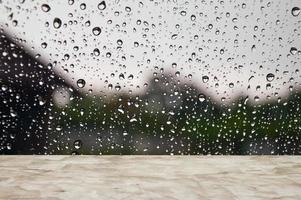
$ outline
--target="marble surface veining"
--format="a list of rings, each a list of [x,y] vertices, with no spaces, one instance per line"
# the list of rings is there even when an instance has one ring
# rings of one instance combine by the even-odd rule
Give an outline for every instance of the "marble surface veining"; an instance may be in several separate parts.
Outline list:
[[[221,199],[225,200],[232,199],[301,199],[301,156],[296,156],[0,156],[0,199],[48,199],[52,200],[61,199],[159,199],[182,199],[186,200],[193,199]]]

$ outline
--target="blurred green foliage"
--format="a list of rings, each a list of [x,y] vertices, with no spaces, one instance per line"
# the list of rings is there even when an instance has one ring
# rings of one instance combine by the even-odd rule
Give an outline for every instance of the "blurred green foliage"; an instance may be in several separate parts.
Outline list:
[[[69,105],[63,108],[56,107],[53,114],[55,120],[54,124],[59,124],[63,129],[57,133],[53,132],[52,135],[56,135],[56,141],[60,141],[62,145],[53,144],[52,153],[67,154],[73,153],[84,154],[183,154],[199,155],[216,154],[235,154],[239,155],[254,154],[301,154],[300,131],[301,127],[300,94],[291,92],[289,99],[279,99],[278,101],[250,104],[247,97],[240,98],[229,104],[222,104],[214,103],[208,95],[203,102],[198,97],[201,92],[193,86],[180,85],[175,88],[162,87],[160,84],[152,83],[149,90],[143,95],[137,96],[130,96],[126,94],[120,94],[113,97],[87,96],[76,96]],[[82,140],[82,147],[76,150],[73,145],[73,140]],[[61,137],[59,132],[64,132]],[[176,92],[176,98],[172,95]]]

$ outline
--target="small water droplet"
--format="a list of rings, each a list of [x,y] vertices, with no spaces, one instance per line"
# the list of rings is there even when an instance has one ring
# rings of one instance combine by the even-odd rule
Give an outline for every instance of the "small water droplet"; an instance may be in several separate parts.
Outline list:
[[[127,12],[131,12],[131,8],[129,7],[125,7],[125,11]]]
[[[12,117],[16,117],[17,115],[18,114],[14,111],[12,110],[11,109],[10,114]]]
[[[5,91],[9,88],[5,85],[2,85],[1,87],[2,91]]]
[[[186,11],[182,11],[181,10],[180,15],[185,16],[186,16]]]
[[[172,40],[178,39],[177,38],[178,35],[177,34],[173,34],[171,37]]]
[[[79,149],[82,147],[82,141],[80,140],[75,140],[74,143],[74,148],[78,150]]]
[[[12,144],[11,143],[7,143],[6,146],[7,149],[10,150],[12,149]]]

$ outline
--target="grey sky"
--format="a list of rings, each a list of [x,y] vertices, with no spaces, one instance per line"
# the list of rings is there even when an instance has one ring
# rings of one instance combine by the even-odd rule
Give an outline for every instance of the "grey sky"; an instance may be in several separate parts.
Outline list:
[[[293,46],[301,51],[301,41],[300,32],[301,15],[293,16],[291,12],[293,7],[301,7],[301,2],[297,0],[285,1],[281,0],[267,1],[183,1],[179,0],[167,1],[120,1],[106,1],[106,9],[102,11],[97,8],[100,1],[75,1],[73,5],[69,5],[68,0],[38,1],[27,0],[23,3],[19,0],[2,0],[0,7],[0,26],[12,34],[25,40],[24,45],[34,53],[41,53],[41,59],[47,62],[57,62],[54,70],[76,86],[77,79],[86,79],[86,85],[83,90],[93,89],[95,93],[109,93],[108,84],[120,85],[125,93],[130,89],[135,93],[143,92],[144,84],[155,71],[155,66],[162,68],[169,73],[180,72],[180,79],[184,82],[192,82],[199,87],[204,89],[214,98],[225,97],[230,100],[236,95],[241,94],[260,97],[264,100],[267,95],[273,96],[277,91],[280,95],[287,95],[289,86],[299,87],[300,74],[295,72],[300,69],[300,51],[293,55],[290,51]],[[64,25],[57,29],[52,26],[55,18],[60,18]],[[41,4],[48,4],[51,8],[48,13],[41,10]],[[100,27],[102,31],[97,37],[92,32],[93,27]],[[271,72],[275,77],[270,83],[265,77]],[[92,55],[95,48],[100,50],[100,56]],[[209,80],[206,84],[202,80],[202,76],[208,76]],[[125,76],[125,80],[120,80],[119,76],[122,72]],[[84,10],[80,9],[82,3],[87,4]],[[272,86],[269,90],[265,89],[268,82]],[[122,44],[119,49],[117,40],[122,40]],[[47,47],[43,49],[40,44],[47,43]],[[80,47],[78,51],[74,50],[76,46]],[[178,64],[172,69],[172,63]],[[135,78],[127,79],[131,74]],[[15,27],[13,20],[18,20]],[[90,20],[90,27],[86,24]],[[192,78],[187,78],[190,73]],[[9,19],[11,12],[13,17]],[[112,54],[109,58],[108,52]],[[66,54],[70,56],[68,60]],[[233,83],[234,87],[229,87]],[[49,26],[44,25],[48,22]],[[115,77],[110,76],[114,73]]]

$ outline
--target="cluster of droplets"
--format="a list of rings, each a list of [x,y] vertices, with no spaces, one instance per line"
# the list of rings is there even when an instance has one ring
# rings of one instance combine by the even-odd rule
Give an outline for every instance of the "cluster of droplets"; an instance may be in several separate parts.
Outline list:
[[[40,12],[45,16],[50,16],[45,23],[48,35],[41,38],[40,47],[45,50],[54,48],[55,52],[48,64],[38,63],[39,53],[33,59],[13,43],[1,42],[0,65],[7,76],[1,84],[1,105],[4,109],[1,119],[3,134],[0,138],[1,152],[12,151],[15,147],[15,137],[19,137],[14,130],[25,134],[18,141],[31,141],[41,140],[34,145],[28,143],[28,149],[35,149],[40,153],[50,153],[139,154],[273,154],[300,153],[300,94],[293,89],[298,83],[299,70],[295,66],[300,64],[300,52],[297,38],[300,34],[296,27],[290,37],[284,35],[278,36],[286,26],[283,20],[286,16],[271,20],[266,12],[271,8],[278,10],[283,8],[272,2],[261,2],[249,13],[247,3],[235,3],[233,11],[223,9],[226,2],[202,1],[198,3],[185,2],[181,7],[176,1],[169,1],[164,4],[152,1],[135,3],[115,1],[103,1],[93,2],[95,8],[90,11],[90,2],[76,4],[74,0],[67,0],[68,5],[75,9],[67,14],[70,20],[49,14],[55,14],[55,8],[45,3],[40,4]],[[289,19],[299,26],[300,7],[289,6]],[[280,95],[280,85],[289,88],[290,95],[288,100]],[[14,18],[15,13],[8,16],[14,27],[23,25]],[[274,56],[273,51],[280,49],[285,49],[285,55]],[[251,95],[237,92],[241,88],[248,90],[256,90]],[[142,80],[144,71],[152,75],[148,80]],[[278,101],[267,101],[272,94]],[[81,27],[80,31],[74,31],[72,27]],[[140,79],[143,83],[134,83],[135,79]],[[97,21],[90,16],[97,14]],[[257,16],[257,8],[263,16]],[[169,14],[173,20],[169,20],[165,15]],[[133,88],[139,90],[138,94],[133,92]],[[208,11],[199,8],[207,6]],[[214,13],[208,12],[212,6]],[[155,9],[148,9],[153,4]],[[276,35],[268,32],[276,31]],[[270,50],[264,51],[267,46]]]

